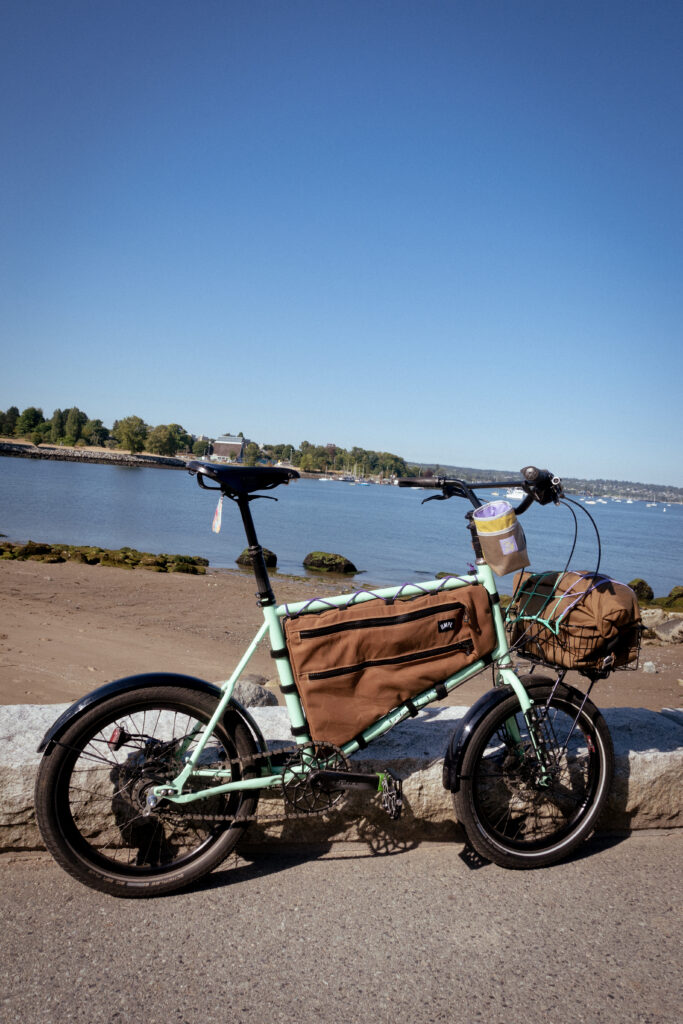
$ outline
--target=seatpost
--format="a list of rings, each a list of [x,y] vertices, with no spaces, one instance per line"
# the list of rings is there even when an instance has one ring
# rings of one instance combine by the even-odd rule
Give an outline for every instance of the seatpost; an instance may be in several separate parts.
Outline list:
[[[262,550],[257,538],[254,524],[249,505],[250,500],[248,495],[244,494],[237,497],[236,501],[240,510],[248,544],[248,549],[258,589],[257,594],[258,603],[260,607],[275,605],[275,597],[272,590]]]

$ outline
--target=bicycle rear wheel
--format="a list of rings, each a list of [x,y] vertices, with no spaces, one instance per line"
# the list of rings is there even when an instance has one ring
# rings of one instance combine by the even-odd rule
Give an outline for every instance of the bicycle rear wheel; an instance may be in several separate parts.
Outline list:
[[[463,760],[460,789],[453,795],[456,813],[472,845],[482,856],[506,868],[526,868],[546,866],[564,858],[592,833],[607,799],[613,774],[613,746],[605,720],[598,709],[576,689],[530,678],[522,679],[534,704],[537,737],[542,749],[542,761],[534,749],[526,720],[513,693],[486,715],[471,740]],[[516,743],[509,726],[514,718],[521,737],[521,744]]]
[[[246,828],[256,808],[258,792],[233,792],[177,806],[164,800],[149,814],[146,797],[152,788],[176,777],[215,709],[215,700],[205,693],[170,686],[145,688],[113,697],[78,718],[42,760],[36,782],[35,803],[37,821],[47,849],[67,872],[88,886],[117,896],[146,897],[174,891],[205,875],[227,857]],[[239,759],[257,753],[255,742],[243,722],[228,712],[213,734],[201,756],[199,767],[206,769],[231,767],[233,780],[255,773],[254,765],[242,769]],[[206,776],[189,780],[186,790],[208,788],[219,781]]]

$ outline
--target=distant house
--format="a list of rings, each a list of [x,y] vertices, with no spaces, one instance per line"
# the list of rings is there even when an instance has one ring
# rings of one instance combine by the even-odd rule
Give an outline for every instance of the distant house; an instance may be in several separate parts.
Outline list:
[[[220,459],[240,460],[243,456],[246,445],[249,444],[249,440],[243,437],[230,435],[224,435],[217,438],[213,444],[213,458]]]

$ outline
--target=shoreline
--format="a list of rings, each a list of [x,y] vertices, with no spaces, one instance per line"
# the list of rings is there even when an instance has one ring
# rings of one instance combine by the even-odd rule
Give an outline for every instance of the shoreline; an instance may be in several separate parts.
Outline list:
[[[48,564],[36,561],[0,560],[0,705],[70,703],[110,680],[149,671],[180,673],[219,683],[227,679],[261,624],[263,618],[256,604],[254,577],[237,569],[208,570],[206,575],[138,571],[68,563]],[[595,687],[591,697],[599,707],[679,708],[683,690],[683,643],[651,644],[645,641],[638,670],[616,672]],[[280,576],[274,581],[278,603],[291,603],[341,591],[340,582]],[[242,678],[257,676],[281,700],[269,644],[265,640],[257,649]],[[445,704],[469,705],[492,686],[491,671],[484,671],[451,693]],[[582,688],[585,681],[569,672],[567,681]],[[643,669],[646,662],[654,663],[655,673]]]
[[[0,532],[0,561],[34,561],[49,565],[69,562],[73,563],[146,570],[185,572],[195,574],[231,572],[239,571],[249,574],[249,568],[240,567],[240,563],[236,560],[237,570],[232,566],[212,565],[205,557],[188,554],[163,554],[141,551],[128,546],[114,549],[93,545],[83,545],[35,541],[31,539],[13,539]],[[327,583],[338,591],[350,585],[357,589],[380,589],[385,583],[357,580],[358,575],[366,575],[364,571],[348,574],[309,570],[303,564],[301,573],[285,572],[275,566],[269,569],[270,574],[281,579]],[[646,599],[638,598],[641,611],[645,609],[659,609],[672,614],[680,614],[683,610],[680,606],[681,599],[677,598],[673,603],[670,594]],[[504,605],[510,600],[510,596],[501,592],[501,599]]]
[[[187,462],[199,458],[193,455],[178,456],[174,457],[149,454],[135,454],[123,451],[92,446],[84,447],[71,447],[46,444],[35,445],[31,442],[21,439],[5,439],[0,440],[0,456],[59,461],[85,462],[94,464],[130,466],[155,466],[159,468],[186,469]],[[669,487],[657,485],[645,485],[634,482],[634,486],[647,488],[646,493],[634,496],[634,492],[618,489],[612,493],[600,492],[596,500],[626,502],[651,502],[664,505],[683,505],[683,499],[679,496],[669,497]],[[294,466],[301,478],[343,482],[341,473],[332,470],[330,476],[322,472],[303,470]],[[564,481],[568,493],[591,499],[597,492],[589,486],[573,487],[571,477]],[[381,482],[369,479],[368,484],[379,486]]]
[[[173,457],[144,454],[137,455],[127,452],[88,447],[79,448],[63,446],[42,445],[38,446],[29,443],[11,442],[0,442],[0,456],[63,461],[84,462],[94,464],[112,464],[137,467],[142,466],[156,466],[161,468],[186,469],[187,460]]]
[[[124,451],[92,447],[78,447],[47,445],[34,446],[31,442],[17,441],[0,441],[0,456],[23,458],[36,460],[78,462],[91,464],[114,465],[129,467],[149,467],[186,470],[189,461],[202,461],[198,456],[190,455],[173,457],[149,454],[135,454]],[[322,474],[296,469],[301,479],[320,479]]]

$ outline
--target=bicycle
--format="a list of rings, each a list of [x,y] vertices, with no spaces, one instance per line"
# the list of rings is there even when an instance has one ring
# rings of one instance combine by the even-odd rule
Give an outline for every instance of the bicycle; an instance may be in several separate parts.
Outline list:
[[[148,674],[111,682],[80,699],[59,717],[40,743],[41,761],[35,787],[35,813],[46,848],[66,871],[86,885],[116,896],[145,897],[175,891],[203,877],[227,857],[255,817],[260,794],[280,791],[288,815],[326,811],[353,789],[377,791],[390,819],[399,817],[403,803],[401,781],[388,771],[355,771],[350,756],[491,665],[495,685],[469,709],[452,735],[444,760],[444,785],[452,792],[455,814],[475,851],[488,860],[509,868],[541,867],[566,857],[593,832],[607,799],[613,773],[613,746],[605,720],[588,695],[593,684],[616,667],[613,649],[583,670],[590,683],[587,694],[563,682],[567,668],[551,664],[553,677],[532,675],[537,663],[548,664],[542,650],[524,652],[533,663],[530,674],[519,675],[513,666],[509,636],[493,571],[484,558],[473,517],[483,505],[476,491],[521,486],[525,496],[515,511],[518,517],[533,503],[559,503],[564,497],[561,481],[548,472],[526,466],[520,480],[472,483],[446,478],[399,480],[399,484],[441,491],[423,500],[464,497],[474,508],[466,515],[477,562],[463,575],[282,605],[276,603],[251,512],[251,502],[299,475],[285,467],[245,467],[191,461],[187,466],[203,489],[216,490],[239,506],[264,621],[223,687],[184,675]],[[236,683],[259,643],[268,636],[294,740],[284,748],[270,750],[252,715],[231,696]],[[311,672],[305,692],[294,649],[313,635],[334,654],[359,622],[380,649],[354,667]],[[353,700],[337,699],[325,689],[330,673],[341,675],[335,686],[369,678],[380,662],[383,711],[373,704],[359,717]],[[428,620],[445,636],[444,647],[416,654],[382,646],[382,629],[408,629],[422,637]]]

